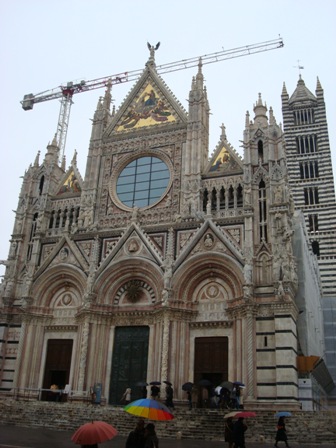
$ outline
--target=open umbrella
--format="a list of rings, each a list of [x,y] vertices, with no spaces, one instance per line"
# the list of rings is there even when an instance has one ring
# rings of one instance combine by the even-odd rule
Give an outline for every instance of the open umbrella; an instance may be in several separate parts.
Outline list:
[[[163,383],[168,384],[166,385],[172,386],[172,383],[168,381],[163,381]]]
[[[101,421],[94,421],[85,424],[78,428],[71,438],[71,439],[75,444],[86,445],[92,445],[105,442],[111,439],[117,435],[118,431],[111,425],[105,422]]]
[[[247,411],[239,411],[232,417],[237,418],[245,418],[256,417],[256,413],[255,412]]]
[[[228,381],[223,381],[220,385],[220,386],[229,390],[230,391],[232,390],[233,384],[232,382]]]
[[[231,412],[230,412],[224,415],[224,419],[230,418],[234,418],[240,411],[233,411]]]
[[[154,381],[150,382],[150,385],[161,385],[161,382],[159,381]]]
[[[161,421],[171,420],[175,417],[166,406],[156,400],[148,399],[139,399],[125,406],[124,410],[129,413],[136,416],[152,420]]]
[[[186,391],[190,390],[189,391],[192,389],[194,384],[191,382],[187,382],[182,385],[182,390]]]
[[[287,411],[278,411],[275,415],[276,418],[285,417],[290,417],[292,415],[291,412]]]

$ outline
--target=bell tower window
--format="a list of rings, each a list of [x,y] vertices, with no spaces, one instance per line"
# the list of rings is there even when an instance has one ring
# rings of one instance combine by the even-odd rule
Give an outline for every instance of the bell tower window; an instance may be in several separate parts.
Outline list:
[[[267,216],[266,191],[266,187],[265,183],[262,179],[259,184],[259,223],[260,239],[261,243],[263,241],[267,242]]]

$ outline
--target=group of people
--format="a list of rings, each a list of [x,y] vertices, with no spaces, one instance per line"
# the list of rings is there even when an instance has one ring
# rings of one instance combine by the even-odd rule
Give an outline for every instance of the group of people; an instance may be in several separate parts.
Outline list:
[[[130,432],[127,438],[125,448],[159,448],[159,442],[156,434],[155,427],[154,423],[148,423],[146,426],[143,419],[139,419],[136,426],[134,430]]]
[[[173,399],[174,393],[173,388],[171,384],[167,382],[165,389],[166,396],[166,400],[165,402],[166,406],[170,409],[175,409]],[[132,391],[130,387],[127,387],[125,391],[122,396],[120,401],[128,405],[132,400]],[[160,389],[157,384],[151,386],[150,394],[152,399],[157,400],[160,398]],[[147,398],[147,387],[142,385],[141,392],[142,398]]]
[[[220,408],[229,409],[239,409],[241,405],[241,387],[238,385],[234,385],[231,391],[228,389],[224,387],[221,388],[219,394],[216,394],[216,407]]]
[[[247,429],[247,426],[244,421],[244,418],[239,418],[235,423],[232,417],[225,420],[224,433],[224,439],[228,444],[228,448],[245,448],[245,433]],[[286,447],[289,448],[285,423],[285,417],[280,417],[278,421],[275,442],[274,447],[278,448],[278,442],[282,441],[285,442]]]
[[[241,388],[238,386],[234,386],[231,391],[229,389],[222,387],[219,393],[213,388],[209,388],[204,386],[199,389],[195,386],[193,386],[186,390],[186,391],[189,408],[190,410],[199,406],[205,408],[210,407],[214,408],[233,409],[239,409],[241,406]]]

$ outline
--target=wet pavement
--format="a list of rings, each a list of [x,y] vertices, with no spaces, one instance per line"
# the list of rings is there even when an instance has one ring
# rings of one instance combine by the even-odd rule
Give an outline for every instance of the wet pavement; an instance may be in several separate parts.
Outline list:
[[[52,430],[41,427],[32,428],[4,425],[0,425],[0,447],[3,448],[73,448],[77,447],[71,440],[72,432],[66,431]],[[174,439],[164,439],[160,438],[160,448],[225,448],[229,445],[223,441],[215,441],[184,439],[180,440]],[[117,436],[113,440],[98,445],[103,448],[125,448],[126,437]],[[296,443],[292,443],[291,446],[297,448],[301,446],[304,448],[335,448],[335,444],[305,444],[299,445]],[[258,443],[246,442],[246,448],[269,448],[273,447],[273,443]]]

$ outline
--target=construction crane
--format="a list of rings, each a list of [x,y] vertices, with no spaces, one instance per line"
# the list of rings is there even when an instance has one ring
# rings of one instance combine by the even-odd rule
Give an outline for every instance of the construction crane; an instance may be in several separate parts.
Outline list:
[[[143,69],[120,73],[88,81],[82,80],[78,82],[69,82],[65,85],[58,86],[58,87],[35,94],[26,94],[21,102],[23,110],[32,110],[34,104],[55,99],[61,99],[61,104],[57,127],[56,138],[57,143],[60,150],[60,154],[64,155],[65,146],[66,140],[73,95],[76,94],[122,83],[134,81],[142,74]],[[195,57],[156,66],[156,71],[160,74],[167,73],[190,68],[197,66],[201,58],[203,65],[254,54],[284,47],[283,39],[279,35],[279,38],[250,45],[243,46]]]

